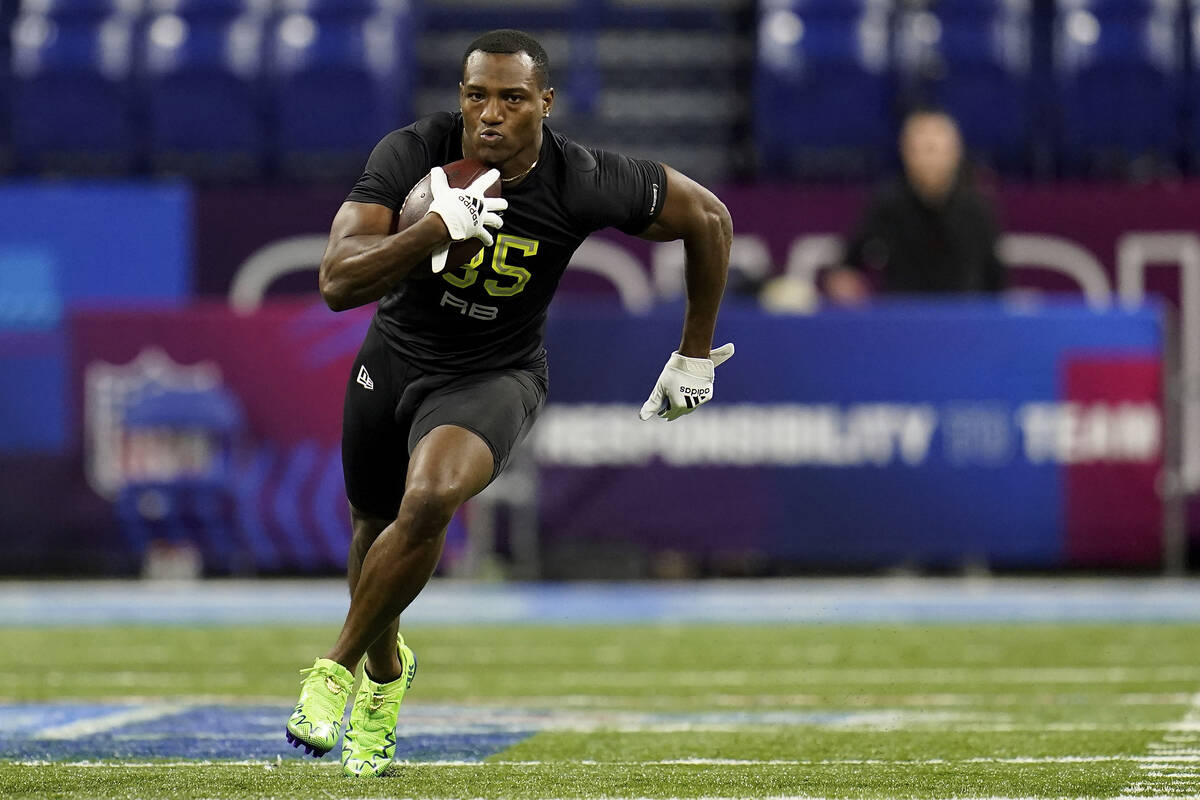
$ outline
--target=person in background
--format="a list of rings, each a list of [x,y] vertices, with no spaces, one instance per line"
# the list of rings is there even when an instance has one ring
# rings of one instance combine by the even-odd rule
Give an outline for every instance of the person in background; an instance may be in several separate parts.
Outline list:
[[[825,272],[821,289],[834,302],[848,306],[866,302],[875,290],[888,294],[929,294],[998,293],[1005,285],[1005,270],[996,253],[998,229],[991,204],[972,185],[963,156],[963,147],[957,124],[947,113],[938,110],[922,109],[909,113],[902,124],[899,146],[904,175],[878,190],[851,233],[841,265]]]

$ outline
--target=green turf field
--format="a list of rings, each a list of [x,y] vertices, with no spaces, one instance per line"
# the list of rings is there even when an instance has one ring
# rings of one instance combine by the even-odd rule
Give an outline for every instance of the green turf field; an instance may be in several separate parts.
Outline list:
[[[1013,798],[1200,797],[1200,625],[1082,625],[860,626],[414,628],[405,633],[421,664],[402,715],[396,765],[379,781],[342,779],[334,753],[320,761],[299,758],[283,740],[283,725],[298,686],[298,673],[332,638],[328,628],[0,628],[4,661],[0,703],[0,798],[664,797]]]

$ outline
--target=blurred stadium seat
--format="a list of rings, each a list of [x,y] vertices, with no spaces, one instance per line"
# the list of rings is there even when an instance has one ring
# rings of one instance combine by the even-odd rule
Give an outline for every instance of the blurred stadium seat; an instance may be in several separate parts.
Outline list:
[[[1187,123],[1186,138],[1187,155],[1192,175],[1200,169],[1200,0],[1196,0],[1191,3],[1189,33],[1190,31],[1190,47],[1187,61],[1189,81],[1187,88],[1187,98],[1184,111]]]
[[[407,11],[407,0],[277,0],[278,12],[285,14],[298,13],[324,19],[364,19],[382,13],[398,14]]]
[[[761,162],[768,175],[780,170],[803,177],[862,176],[875,170],[891,149],[894,126],[894,77],[888,60],[892,6],[885,1],[835,3],[800,0],[772,0],[760,4],[755,82],[754,126]]]
[[[57,14],[25,12],[14,23],[12,35],[12,137],[17,165],[28,169],[53,172],[114,173],[133,168],[138,151],[138,133],[134,123],[131,77],[135,15],[123,12],[105,13],[120,4],[78,0],[41,3]]]
[[[939,3],[912,6],[898,14],[895,47],[897,66],[902,76],[902,97],[943,107],[958,120],[965,141],[975,157],[1005,171],[1022,172],[1029,168],[1038,131],[1035,125],[1032,60],[1033,37],[1031,0],[944,0]]]
[[[893,162],[897,114],[914,100],[942,105],[959,120],[972,153],[1006,175],[1155,175],[1200,166],[1200,35],[1200,0],[760,0],[417,0],[0,0],[0,24],[8,30],[0,60],[0,170],[71,173],[180,172],[199,179],[342,178],[358,171],[366,152],[383,134],[421,114],[456,106],[455,80],[463,46],[483,29],[505,26],[528,29],[547,46],[558,91],[554,128],[598,146],[663,160],[707,182],[754,176],[851,179],[873,177]]]
[[[271,109],[275,124],[275,146],[280,168],[286,176],[298,178],[341,177],[358,174],[367,154],[383,135],[409,121],[410,71],[407,64],[411,51],[408,35],[409,27],[405,6],[375,10],[370,16],[360,17],[339,13],[312,15],[300,12],[284,14],[273,22],[268,42]]]
[[[151,15],[144,27],[141,70],[151,166],[158,171],[179,172],[195,177],[232,179],[260,177],[264,161],[266,140],[262,98],[261,67],[265,8],[255,8],[242,0],[165,0],[157,5],[171,10]]]
[[[21,0],[20,13],[45,16],[61,20],[70,19],[88,19],[97,20],[114,15],[136,15],[142,11],[145,0]]]
[[[464,44],[476,35],[493,28],[513,28],[525,30],[540,38],[539,34],[550,31],[563,31],[571,29],[574,17],[583,5],[584,17],[590,17],[585,4],[580,4],[577,0],[440,0],[420,4],[420,13],[425,30],[430,33],[465,30],[471,32]],[[557,64],[566,64],[564,59]],[[461,56],[461,47],[457,55]]]
[[[1181,143],[1181,122],[1186,83],[1183,54],[1183,18],[1180,0],[1058,0],[1054,34],[1056,85],[1060,115],[1060,159],[1067,172],[1091,175],[1151,175],[1173,172]]]
[[[746,126],[748,107],[745,90],[751,59],[745,0],[608,0],[604,2],[569,0],[447,0],[421,5],[422,34],[417,39],[417,87],[414,102],[417,115],[458,106],[456,86],[463,49],[479,33],[491,27],[527,28],[544,46],[551,60],[553,85],[558,89],[551,121],[553,128],[595,147],[618,150],[633,156],[661,160],[701,180],[723,180],[743,170],[752,147]]]
[[[205,19],[227,19],[246,14],[264,16],[273,10],[272,0],[149,0],[147,12],[153,14],[173,14],[193,21]]]

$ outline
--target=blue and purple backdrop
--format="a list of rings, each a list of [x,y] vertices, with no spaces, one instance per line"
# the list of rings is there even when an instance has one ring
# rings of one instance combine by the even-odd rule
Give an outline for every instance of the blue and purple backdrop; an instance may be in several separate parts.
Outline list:
[[[635,412],[679,334],[672,251],[616,235],[601,256],[634,267],[653,309],[633,316],[611,304],[613,285],[582,271],[571,276],[551,320],[552,402],[529,445],[540,463],[540,533],[544,543],[603,542],[710,557],[745,554],[809,568],[988,562],[1017,567],[1154,564],[1160,556],[1161,511],[1155,489],[1167,435],[1162,412],[1163,330],[1159,307],[1102,311],[1076,301],[1085,287],[1064,272],[1028,262],[1058,254],[1095,288],[1116,294],[1119,263],[1168,261],[1200,236],[1190,210],[1200,203],[1200,185],[1161,188],[1002,189],[996,200],[1024,267],[1013,272],[1015,285],[1065,291],[1065,300],[881,305],[867,312],[773,317],[731,298],[720,324],[718,341],[735,340],[739,353],[719,371],[716,403],[674,425],[640,423]],[[212,534],[204,552],[217,571],[330,572],[341,569],[347,535],[337,450],[341,394],[370,311],[332,314],[315,300],[313,259],[345,189],[192,189],[179,185],[65,185],[51,189],[0,187],[0,288],[0,536],[7,572],[126,572],[136,569],[151,530],[130,531],[130,514]],[[739,270],[760,277],[819,262],[830,237],[847,229],[866,191],[768,188],[723,191],[737,225]],[[267,273],[265,305],[255,313],[234,312],[226,298],[249,263]],[[185,514],[173,516],[154,492],[122,498],[123,487],[174,482],[197,490]],[[1172,297],[1184,269],[1145,271],[1147,287]]]

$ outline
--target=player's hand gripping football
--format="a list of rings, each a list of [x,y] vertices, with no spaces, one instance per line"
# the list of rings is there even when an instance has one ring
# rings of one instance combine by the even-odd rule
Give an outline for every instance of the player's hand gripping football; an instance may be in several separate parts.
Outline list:
[[[643,420],[650,420],[655,414],[670,421],[690,412],[712,398],[715,367],[728,360],[736,350],[731,342],[709,352],[709,358],[694,358],[682,356],[677,352],[672,353],[658,379],[654,389],[638,415]]]
[[[433,197],[428,212],[439,214],[453,241],[462,241],[471,238],[478,238],[487,246],[493,245],[493,237],[488,228],[498,229],[504,224],[499,213],[508,207],[506,199],[485,197],[485,188],[495,182],[499,175],[498,171],[493,169],[479,177],[464,189],[457,189],[449,186],[444,170],[439,166],[431,169],[430,182]],[[445,245],[432,252],[432,273],[439,273],[445,268],[449,245]]]

